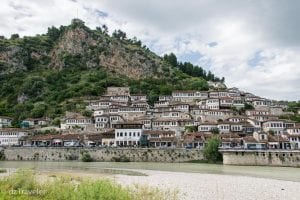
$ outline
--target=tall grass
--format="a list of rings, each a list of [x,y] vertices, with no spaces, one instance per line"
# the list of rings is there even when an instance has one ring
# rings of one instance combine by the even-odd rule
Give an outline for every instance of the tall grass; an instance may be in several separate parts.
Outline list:
[[[24,170],[17,172],[9,177],[0,179],[0,199],[11,200],[84,200],[153,200],[176,199],[176,193],[170,192],[163,192],[155,188],[143,186],[124,187],[109,180],[104,179],[93,181],[86,179],[70,177],[71,176],[63,176],[59,177],[53,176],[46,181],[37,181],[34,171]]]

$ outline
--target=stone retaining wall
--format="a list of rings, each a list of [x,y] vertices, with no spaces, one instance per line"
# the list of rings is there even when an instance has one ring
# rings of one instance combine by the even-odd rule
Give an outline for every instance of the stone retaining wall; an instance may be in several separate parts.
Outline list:
[[[256,165],[277,166],[298,167],[300,167],[300,151],[298,150],[261,150],[257,151],[253,150],[224,150],[223,152],[222,150],[223,158],[223,164],[228,165]]]
[[[86,153],[90,154],[94,161],[104,161],[108,162],[113,161],[120,161],[143,162],[182,162],[194,160],[203,160],[203,154],[201,150],[197,149],[178,149],[180,148],[172,149],[161,149],[147,148],[143,149],[131,148],[63,148],[45,147],[47,148],[39,147],[9,147],[4,149],[5,159],[10,161],[21,160],[28,161],[32,160],[37,161],[58,161],[77,160],[81,160],[83,154]]]

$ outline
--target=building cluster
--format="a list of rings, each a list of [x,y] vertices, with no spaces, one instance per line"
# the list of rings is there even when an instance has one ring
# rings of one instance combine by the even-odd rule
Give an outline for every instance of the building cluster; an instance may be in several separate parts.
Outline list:
[[[237,88],[233,88],[210,91],[173,91],[171,95],[160,96],[153,106],[148,104],[147,94],[130,94],[129,87],[108,87],[106,94],[94,100],[87,100],[86,110],[91,112],[93,116],[84,116],[78,113],[67,112],[61,123],[59,131],[63,134],[31,135],[31,128],[46,126],[50,123],[47,119],[26,119],[21,123],[22,129],[6,128],[11,126],[11,119],[7,117],[0,117],[0,145],[16,145],[20,144],[42,146],[71,146],[92,145],[127,147],[147,146],[152,147],[170,147],[203,148],[211,137],[218,136],[221,141],[221,148],[264,149],[268,148],[281,149],[300,149],[300,124],[279,118],[286,113],[286,106],[277,104],[271,100],[259,97],[253,94],[241,91]]]

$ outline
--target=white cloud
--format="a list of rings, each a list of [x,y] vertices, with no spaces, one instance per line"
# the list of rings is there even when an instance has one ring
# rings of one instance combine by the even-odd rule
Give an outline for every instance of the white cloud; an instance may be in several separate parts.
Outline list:
[[[194,55],[193,61],[220,76],[225,76],[228,86],[236,86],[262,96],[278,99],[300,100],[300,67],[299,49],[300,42],[299,38],[300,32],[298,12],[300,8],[300,2],[296,0],[260,1],[247,0],[243,1],[237,0],[222,1],[218,0],[163,0],[153,0],[148,2],[137,0],[79,0],[75,1],[69,0],[50,0],[46,1],[36,0],[4,0],[1,5],[0,12],[1,22],[0,35],[10,36],[10,34],[18,32],[22,35],[32,35],[45,32],[50,25],[56,26],[69,24],[72,18],[78,16],[85,21],[87,25],[93,28],[106,23],[110,30],[119,29],[125,30],[130,37],[137,36],[154,51],[160,54],[174,52],[180,57],[185,57],[189,54]],[[199,55],[198,61],[195,55]],[[253,62],[249,62],[252,58]]]

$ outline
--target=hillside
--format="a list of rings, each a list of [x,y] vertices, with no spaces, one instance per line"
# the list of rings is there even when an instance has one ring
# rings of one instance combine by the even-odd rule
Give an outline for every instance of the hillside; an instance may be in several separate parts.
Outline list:
[[[109,35],[106,26],[98,27],[94,31],[85,26],[83,21],[75,18],[69,26],[51,27],[46,34],[20,38],[17,34],[13,34],[10,39],[0,37],[0,114],[14,117],[16,123],[20,120],[27,117],[40,117],[47,116],[53,118],[60,116],[67,110],[72,111],[81,111],[84,106],[81,100],[75,100],[84,97],[88,98],[101,95],[107,86],[130,86],[131,93],[144,93],[148,95],[150,103],[154,102],[160,94],[170,94],[172,90],[178,89],[183,90],[188,89],[209,90],[207,81],[221,81],[215,75],[189,63],[179,63],[174,53],[160,57],[141,44],[136,38],[128,39],[125,33],[119,30]]]

